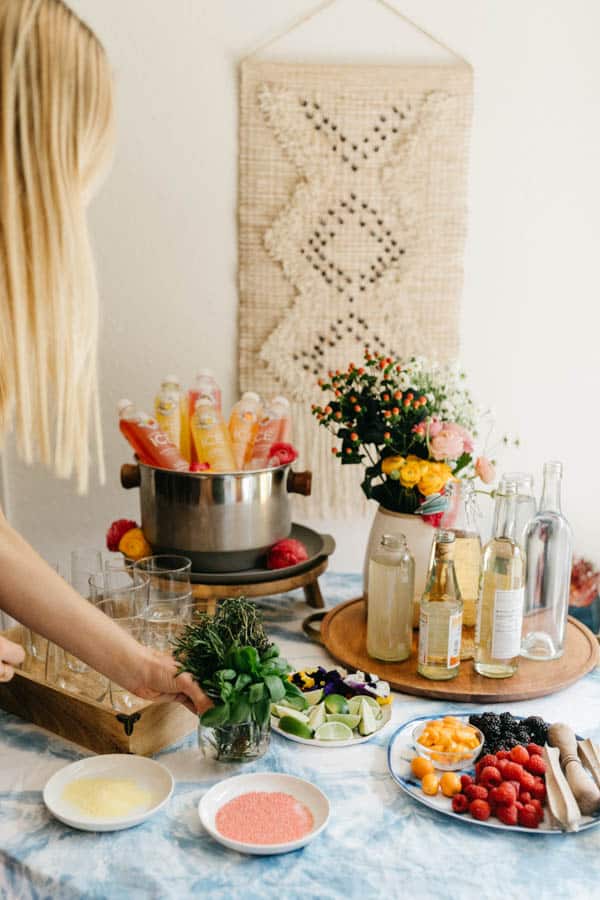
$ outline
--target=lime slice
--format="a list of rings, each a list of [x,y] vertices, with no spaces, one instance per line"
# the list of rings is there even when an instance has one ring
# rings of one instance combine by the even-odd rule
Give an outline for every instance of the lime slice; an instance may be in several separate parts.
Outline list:
[[[279,728],[284,732],[306,739],[311,739],[313,736],[313,730],[308,725],[289,715],[284,715],[279,721]]]
[[[309,724],[311,728],[316,729],[327,721],[327,717],[324,704],[320,703],[312,708],[308,714]]]
[[[379,727],[378,723],[371,705],[366,702],[364,697],[361,706],[361,718],[359,726],[359,731],[361,735],[366,736],[375,732]]]
[[[280,718],[285,717],[294,719],[305,725],[308,725],[308,716],[292,708],[279,704],[275,704],[273,707],[274,714]]]
[[[326,718],[328,722],[340,722],[346,725],[352,730],[356,728],[359,724],[361,717],[359,714],[328,714]]]
[[[327,713],[334,714],[347,714],[349,711],[348,703],[344,697],[338,694],[330,694],[324,700]]]
[[[351,729],[347,725],[340,722],[326,722],[317,729],[315,733],[315,738],[319,740],[329,741],[350,740],[353,736]]]
[[[319,688],[310,691],[304,692],[303,696],[311,707],[319,704],[323,697],[323,688]]]
[[[358,695],[353,697],[348,700],[348,705],[349,713],[353,715],[360,715],[362,697]]]
[[[380,719],[382,716],[382,708],[375,698],[370,696],[362,695],[360,699],[369,705],[373,712],[375,718]]]

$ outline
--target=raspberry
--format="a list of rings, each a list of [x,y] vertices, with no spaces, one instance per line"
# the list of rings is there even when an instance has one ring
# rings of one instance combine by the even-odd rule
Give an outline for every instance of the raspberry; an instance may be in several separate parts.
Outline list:
[[[533,743],[529,743],[527,746],[527,750],[530,756],[536,755],[541,756],[543,755],[543,748],[539,744]]]
[[[459,793],[454,795],[452,799],[452,807],[453,811],[460,814],[461,813],[466,812],[469,806],[469,801],[467,797],[463,793]]]
[[[517,798],[519,798],[521,787],[520,782],[513,780],[506,782],[512,785],[515,789]]]
[[[534,829],[538,827],[539,821],[537,810],[530,804],[525,804],[518,814],[518,820],[519,824],[525,827]]]
[[[531,790],[532,796],[536,799],[543,802],[546,797],[546,788],[545,784],[541,781],[535,783]]]
[[[481,770],[482,769],[487,766],[492,766],[497,767],[497,757],[492,754],[487,754],[479,760],[478,764]]]
[[[480,799],[474,799],[469,806],[469,811],[473,818],[482,821],[484,821],[488,819],[491,813],[490,807],[486,800]]]
[[[113,522],[106,533],[106,545],[108,550],[112,552],[117,552],[119,549],[119,544],[124,534],[133,529],[138,527],[136,522],[134,520],[118,519]]]
[[[542,806],[541,801],[535,798],[531,800],[529,805],[533,806],[536,810],[538,814],[538,819],[541,821],[544,815]]]
[[[505,776],[505,771],[506,767],[508,764],[508,760],[506,759],[499,759],[496,767],[500,772],[503,777]]]
[[[523,808],[523,804],[518,800],[516,802],[515,800],[515,805],[517,809],[517,810],[521,810]]]
[[[473,783],[473,780],[471,776],[465,774],[460,777],[461,785],[463,792],[466,788],[466,787]]]
[[[494,766],[485,766],[482,770],[479,777],[479,782],[487,787],[488,786],[498,786],[502,781],[502,776],[498,769]]]
[[[522,789],[531,792],[531,791],[535,784],[535,777],[530,773],[524,770],[523,771],[519,779]]]
[[[519,799],[522,804],[525,805],[530,803],[532,798],[531,797],[531,793],[527,791],[523,791],[520,795]]]
[[[535,775],[543,775],[546,770],[546,764],[544,760],[541,756],[537,755],[530,756],[530,758],[526,766],[527,770],[531,773]]]
[[[499,806],[496,812],[497,818],[504,824],[510,826],[516,826],[518,819],[520,813],[515,803],[511,803],[511,804]]]
[[[517,745],[510,750],[510,758],[513,762],[518,763],[525,766],[529,761],[529,754],[525,747],[521,745]]]
[[[465,794],[470,801],[481,800],[487,800],[488,795],[488,791],[483,785],[472,784],[467,786],[464,790]]]
[[[515,780],[520,781],[523,772],[523,768],[520,764],[510,761],[505,768],[504,776],[506,780]]]
[[[496,752],[496,757],[498,761],[503,760],[509,759],[510,757],[510,752],[507,750],[500,750]]]
[[[517,792],[511,782],[504,782],[494,790],[495,794],[494,798],[496,803],[509,805],[514,804],[517,798]]]

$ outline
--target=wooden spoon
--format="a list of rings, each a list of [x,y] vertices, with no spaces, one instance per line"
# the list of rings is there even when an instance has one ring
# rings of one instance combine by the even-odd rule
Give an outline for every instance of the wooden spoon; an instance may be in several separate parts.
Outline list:
[[[561,723],[553,723],[548,730],[548,742],[560,751],[560,762],[564,770],[566,778],[581,812],[584,815],[592,815],[600,809],[600,789],[587,774],[579,759],[578,753],[577,740],[573,731],[568,725]]]

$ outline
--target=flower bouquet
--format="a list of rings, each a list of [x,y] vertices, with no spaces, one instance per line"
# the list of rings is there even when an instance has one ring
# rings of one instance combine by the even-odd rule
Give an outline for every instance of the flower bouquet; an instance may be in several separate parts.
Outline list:
[[[405,362],[365,351],[363,365],[356,367],[352,362],[346,371],[329,372],[328,378],[319,380],[320,387],[331,396],[325,406],[314,405],[312,410],[319,424],[329,429],[342,443],[331,451],[345,465],[364,464],[365,472],[362,488],[366,496],[393,512],[419,515],[436,526],[448,505],[447,484],[458,477],[479,477],[488,484],[495,476],[493,464],[485,457],[474,458],[474,440],[476,436],[476,408],[465,383],[465,375],[452,366],[427,365],[423,359],[414,357]]]

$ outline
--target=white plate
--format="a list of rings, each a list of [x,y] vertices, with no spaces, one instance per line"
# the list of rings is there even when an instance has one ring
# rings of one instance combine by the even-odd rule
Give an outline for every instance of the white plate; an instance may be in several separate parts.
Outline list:
[[[438,812],[468,824],[503,830],[524,832],[528,834],[565,834],[560,828],[552,825],[547,807],[544,808],[544,820],[536,830],[519,826],[507,826],[494,817],[484,821],[474,819],[468,813],[462,814],[455,813],[451,807],[451,800],[440,793],[434,796],[424,795],[420,787],[420,782],[412,773],[409,762],[416,754],[413,747],[413,731],[416,725],[427,719],[431,719],[431,716],[422,716],[408,720],[392,735],[388,748],[388,768],[394,780],[412,799]],[[582,817],[579,830],[582,831],[600,824],[600,818]],[[468,722],[469,714],[450,711],[443,713]],[[474,775],[474,766],[469,766],[460,771],[464,774]]]
[[[330,748],[341,748],[358,745],[366,742],[381,734],[391,719],[392,707],[392,703],[382,707],[382,725],[374,732],[365,736],[359,735],[350,739],[340,740],[336,741],[328,740],[308,739],[297,736],[284,731],[278,726],[278,718],[274,716],[271,717],[271,727],[273,731],[290,740],[313,747]]]
[[[68,765],[54,774],[46,784],[43,793],[43,800],[49,810],[57,819],[71,827],[87,831],[116,831],[136,826],[151,817],[167,803],[173,791],[174,782],[170,773],[163,765],[145,757],[125,754],[109,754],[90,757]],[[66,785],[79,778],[108,778],[134,781],[141,789],[149,791],[151,795],[151,802],[130,815],[112,819],[90,817],[62,797]]]
[[[242,853],[257,855],[268,855],[285,853],[301,848],[310,842],[321,833],[328,823],[330,811],[329,800],[321,790],[311,783],[303,779],[285,774],[265,772],[235,776],[219,782],[203,795],[198,806],[198,812],[202,825],[213,838],[224,846]],[[216,830],[215,820],[219,809],[229,801],[243,794],[256,791],[261,792],[285,792],[307,806],[314,818],[314,827],[309,833],[295,841],[268,845],[239,842],[225,837]]]

